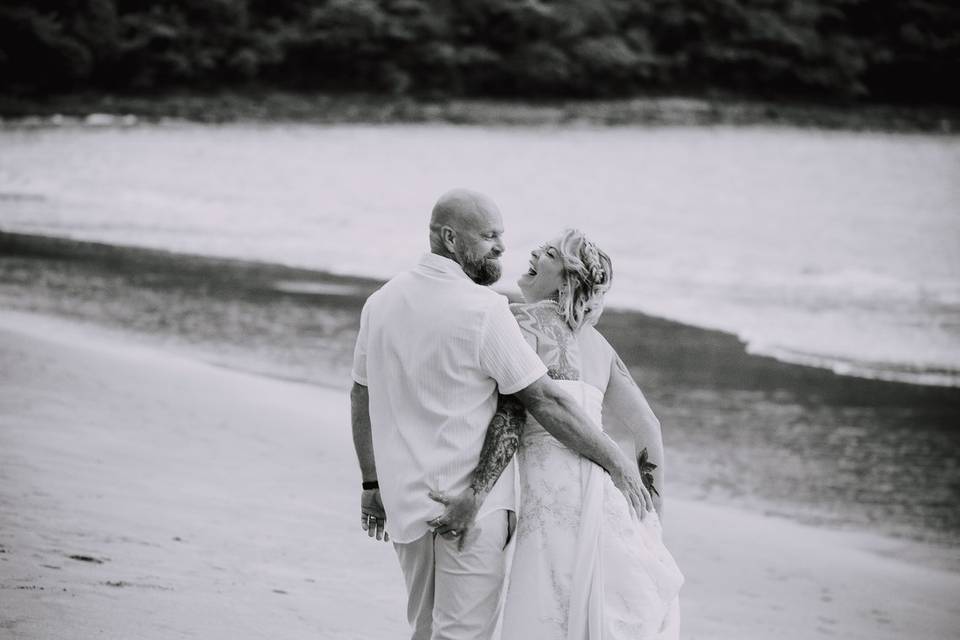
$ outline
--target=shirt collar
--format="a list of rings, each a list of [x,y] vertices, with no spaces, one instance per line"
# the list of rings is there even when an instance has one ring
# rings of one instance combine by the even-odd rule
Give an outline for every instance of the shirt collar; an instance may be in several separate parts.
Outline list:
[[[463,278],[469,280],[469,278],[460,265],[452,259],[429,252],[423,255],[418,266],[426,270],[431,272],[450,276]]]

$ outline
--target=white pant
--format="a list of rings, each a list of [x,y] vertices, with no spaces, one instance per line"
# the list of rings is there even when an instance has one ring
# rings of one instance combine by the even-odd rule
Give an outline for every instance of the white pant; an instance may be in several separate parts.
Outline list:
[[[504,582],[509,555],[507,545],[510,535],[510,511],[496,510],[478,520],[468,545],[461,553],[457,549],[457,539],[449,540],[429,532],[411,543],[394,543],[408,591],[408,620],[413,630],[412,640],[490,640],[498,630],[502,607]]]

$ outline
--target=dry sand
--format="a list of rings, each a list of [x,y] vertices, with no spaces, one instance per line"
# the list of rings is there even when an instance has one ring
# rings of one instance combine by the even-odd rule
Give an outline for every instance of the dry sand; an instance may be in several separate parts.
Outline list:
[[[406,637],[402,580],[390,545],[367,540],[357,524],[358,474],[350,440],[348,402],[344,392],[239,373],[134,345],[105,333],[40,316],[0,312],[0,638],[341,638],[390,639]],[[960,638],[960,573],[902,559],[920,555],[915,545],[868,535],[823,530],[776,518],[690,501],[668,500],[667,539],[688,579],[682,595],[684,639]]]

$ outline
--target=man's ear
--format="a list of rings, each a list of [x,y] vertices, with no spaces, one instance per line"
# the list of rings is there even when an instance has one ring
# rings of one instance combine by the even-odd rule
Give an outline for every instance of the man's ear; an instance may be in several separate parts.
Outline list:
[[[456,232],[451,226],[443,225],[440,230],[440,237],[444,246],[450,253],[454,253],[455,247]]]

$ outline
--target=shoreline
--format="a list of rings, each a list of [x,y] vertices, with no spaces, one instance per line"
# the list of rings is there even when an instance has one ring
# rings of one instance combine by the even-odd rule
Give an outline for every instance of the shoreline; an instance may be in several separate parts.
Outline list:
[[[207,123],[246,122],[286,122],[332,124],[356,123],[375,124],[435,123],[478,126],[745,126],[768,125],[837,130],[940,133],[949,134],[960,131],[960,107],[810,103],[725,97],[651,96],[612,100],[559,100],[527,101],[459,98],[437,99],[356,94],[303,93],[268,90],[211,92],[172,92],[155,95],[80,93],[42,97],[0,97],[0,124],[19,126],[86,124],[98,126],[130,126],[140,121],[155,122],[171,119]]]
[[[789,364],[749,353],[737,336],[611,308],[598,326],[631,370],[663,424],[671,474],[683,479],[686,496],[705,501],[717,501],[760,513],[771,512],[834,529],[862,529],[901,539],[949,545],[960,543],[960,516],[954,508],[960,471],[960,434],[952,426],[960,422],[960,389],[929,387],[840,376],[828,370]],[[0,232],[0,308],[75,321],[159,350],[185,355],[220,367],[343,390],[347,387],[360,309],[367,295],[380,285],[378,280],[327,274],[307,269]]]
[[[656,362],[670,358],[687,361],[708,359],[711,365],[707,370],[684,366],[686,381],[695,380],[753,388],[776,386],[814,386],[828,391],[827,398],[839,395],[894,403],[909,399],[960,407],[960,387],[919,383],[838,373],[827,367],[794,362],[750,350],[748,344],[734,333],[690,324],[630,308],[607,307],[599,325],[617,351],[641,351],[650,364],[644,376],[660,379],[664,371]],[[150,273],[169,271],[174,262],[180,279],[196,282],[213,281],[218,290],[239,295],[274,295],[334,305],[358,313],[365,299],[383,284],[384,280],[366,276],[334,273],[310,268],[233,258],[183,253],[170,250],[9,231],[0,228],[0,255],[33,259],[46,259],[97,265],[110,270]],[[646,331],[641,336],[636,333],[636,324],[642,324]],[[824,400],[824,394],[818,393],[814,400]],[[664,382],[677,382],[667,377]]]
[[[0,612],[0,626],[18,638],[58,637],[63,634],[183,638],[198,633],[210,638],[322,636],[387,640],[405,632],[402,582],[391,547],[370,542],[354,525],[356,467],[351,449],[345,393],[221,369],[106,334],[95,334],[68,320],[0,312],[0,442],[0,589],[8,606]],[[932,547],[859,533],[839,532],[696,500],[667,497],[667,542],[688,578],[682,596],[684,636],[723,639],[844,637],[883,640],[904,637],[948,638],[960,622],[960,609],[952,596],[960,587],[960,574],[907,552]]]

